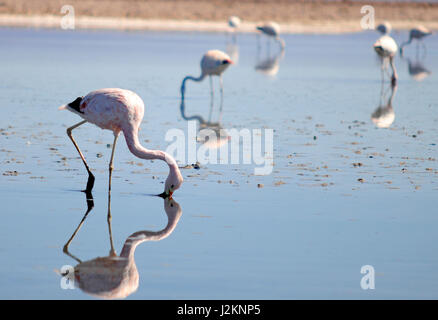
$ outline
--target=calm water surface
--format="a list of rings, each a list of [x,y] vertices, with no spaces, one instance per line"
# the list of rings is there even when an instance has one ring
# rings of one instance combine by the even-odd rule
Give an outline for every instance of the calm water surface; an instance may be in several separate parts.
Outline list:
[[[228,49],[237,63],[224,73],[224,99],[222,115],[215,107],[211,117],[216,122],[221,116],[223,128],[274,129],[274,169],[270,176],[254,176],[254,165],[202,165],[200,169],[181,169],[186,182],[173,198],[181,212],[171,212],[162,199],[149,195],[162,192],[167,169],[163,163],[146,161],[133,157],[121,138],[116,151],[111,203],[113,243],[116,253],[120,254],[125,241],[134,232],[145,230],[158,232],[163,238],[145,232],[147,241],[137,247],[134,261],[138,274],[138,288],[127,299],[325,299],[438,298],[438,221],[437,202],[438,182],[437,109],[438,36],[426,38],[427,54],[412,45],[404,53],[411,60],[396,58],[400,80],[393,97],[386,81],[382,90],[379,63],[371,47],[378,36],[374,33],[338,35],[287,35],[285,56],[277,56],[277,46],[272,42],[268,49],[264,38],[258,53],[256,35],[240,35],[234,48],[223,34],[185,33],[32,30],[2,28],[0,32],[0,208],[2,222],[0,226],[0,299],[80,299],[93,298],[80,289],[64,290],[56,270],[83,262],[107,256],[111,248],[107,220],[107,171],[113,133],[86,124],[72,132],[95,174],[94,206],[69,247],[69,255],[63,253],[63,247],[87,211],[86,196],[78,191],[85,187],[87,174],[64,130],[81,120],[73,113],[57,111],[57,107],[98,88],[111,87],[130,88],[145,100],[146,110],[139,140],[149,148],[166,149],[165,133],[175,127],[187,132],[187,123],[181,115],[179,89],[183,77],[188,74],[199,76],[199,58],[209,48]],[[185,113],[208,119],[210,110],[209,82],[188,83]],[[364,264],[375,268],[375,290],[362,290],[360,284]],[[407,37],[407,33],[397,33],[393,36],[399,43]],[[427,71],[414,78],[420,66]],[[387,124],[388,128],[377,128],[375,122]],[[218,100],[218,82],[215,78],[216,96]]]

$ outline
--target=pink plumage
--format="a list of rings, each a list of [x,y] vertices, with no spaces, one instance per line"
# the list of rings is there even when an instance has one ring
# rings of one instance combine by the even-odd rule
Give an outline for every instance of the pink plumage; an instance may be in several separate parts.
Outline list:
[[[78,115],[85,120],[67,129],[67,132],[79,153],[89,174],[89,179],[92,178],[91,186],[87,186],[87,191],[91,191],[94,178],[79,148],[71,135],[71,131],[75,128],[87,122],[94,124],[102,129],[111,130],[115,136],[110,163],[110,181],[109,188],[111,188],[111,180],[112,164],[116,142],[120,132],[122,131],[125,137],[129,150],[136,156],[143,159],[157,159],[165,161],[168,165],[170,169],[168,177],[165,184],[165,191],[163,196],[171,196],[174,190],[178,189],[182,183],[183,179],[175,160],[168,154],[159,150],[149,150],[140,145],[138,138],[138,131],[144,115],[144,104],[141,98],[135,93],[129,90],[114,88],[107,88],[90,92],[82,98],[78,98],[74,101],[66,105],[61,106],[60,109],[66,109]]]

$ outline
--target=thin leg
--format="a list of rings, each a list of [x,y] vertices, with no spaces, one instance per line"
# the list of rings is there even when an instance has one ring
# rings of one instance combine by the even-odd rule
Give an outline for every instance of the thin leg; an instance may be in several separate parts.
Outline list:
[[[209,118],[208,122],[211,122],[212,113],[214,105],[214,88],[213,79],[211,75],[209,76],[210,80],[210,84],[211,98],[211,105],[210,109]]]
[[[109,231],[110,241],[111,248],[110,253],[111,256],[116,256],[116,252],[114,248],[113,240],[112,236],[111,219],[112,221],[111,210],[111,188],[112,172],[114,168],[113,163],[116,145],[118,137],[118,134],[115,134],[114,139],[113,145],[110,162],[109,165],[109,179],[108,200],[108,212],[107,219]]]
[[[109,166],[109,191],[111,191],[111,186],[112,174],[113,168],[114,170],[113,162],[115,151],[117,141],[118,137],[118,134],[115,134],[112,150]]]
[[[107,218],[109,234],[110,241],[110,245],[111,247],[109,255],[112,256],[117,256],[116,252],[114,248],[112,233],[111,220],[112,222],[111,211],[111,191],[109,191],[108,194],[108,214]]]
[[[384,62],[382,59],[381,68],[381,77],[382,87],[383,89],[384,77],[384,71],[385,73],[384,68]]]
[[[80,263],[82,262],[82,261],[70,253],[68,249],[72,241],[82,226],[86,219],[89,213],[94,207],[94,201],[91,192],[87,192],[86,195],[87,206],[87,210],[82,219],[70,238],[64,246],[63,248],[63,252],[74,259]]]
[[[89,176],[88,178],[87,185],[85,190],[82,191],[86,192],[90,192],[93,189],[95,178],[90,169],[82,153],[74,139],[72,135],[72,130],[87,122],[88,121],[84,120],[73,126],[68,128],[67,130],[67,134],[73,143],[79,154],[84,164]]]
[[[220,93],[221,97],[220,104],[220,111],[222,111],[223,105],[223,82],[222,73],[219,78],[220,82]]]
[[[398,77],[396,69],[394,63],[393,59],[395,58],[391,57],[390,58],[390,63],[393,73],[391,81],[392,86],[395,86],[397,82]]]

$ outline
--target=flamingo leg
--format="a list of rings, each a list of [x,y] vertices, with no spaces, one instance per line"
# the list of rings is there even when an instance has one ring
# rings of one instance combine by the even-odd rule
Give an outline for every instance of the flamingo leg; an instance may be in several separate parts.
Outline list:
[[[220,92],[221,96],[220,105],[220,111],[222,111],[223,105],[223,82],[222,73],[219,78],[220,82]]]
[[[111,190],[111,186],[112,174],[113,168],[114,170],[113,162],[115,151],[117,140],[119,135],[117,134],[115,134],[112,150],[109,166],[109,193]]]
[[[212,113],[214,105],[214,88],[213,79],[211,75],[209,76],[210,80],[210,84],[211,100],[211,104],[209,116],[209,120],[207,121],[211,122]]]
[[[64,246],[63,248],[63,252],[74,259],[80,263],[82,262],[82,261],[70,253],[68,249],[72,241],[82,226],[86,219],[89,213],[94,207],[94,200],[92,195],[90,191],[86,195],[87,206],[87,210],[84,215],[82,219],[70,238]]]
[[[108,214],[107,218],[109,235],[110,241],[110,245],[111,247],[109,255],[115,257],[113,256],[117,256],[114,246],[112,234],[112,225],[111,220],[112,222],[111,209],[111,192],[109,189],[108,196]]]
[[[86,189],[82,191],[89,193],[93,189],[95,178],[90,169],[82,153],[74,139],[72,135],[72,130],[87,122],[88,121],[84,120],[68,128],[67,129],[67,134],[73,143],[81,158],[89,175],[86,187]]]
[[[397,82],[398,77],[396,69],[394,63],[394,57],[391,56],[390,59],[390,63],[393,73],[391,81],[392,86],[395,86]]]
[[[113,163],[116,145],[119,134],[115,134],[114,139],[109,167],[109,179],[108,200],[108,210],[107,219],[109,232],[110,242],[111,247],[110,254],[112,256],[116,256],[116,252],[114,248],[113,240],[112,236],[111,219],[112,221],[111,210],[111,190],[112,172],[114,168]]]

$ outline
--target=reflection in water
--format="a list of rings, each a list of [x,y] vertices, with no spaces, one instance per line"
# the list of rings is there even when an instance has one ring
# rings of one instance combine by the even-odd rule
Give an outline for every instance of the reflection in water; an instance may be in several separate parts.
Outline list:
[[[111,248],[109,256],[101,257],[86,261],[82,261],[70,253],[68,248],[71,242],[83,224],[88,214],[92,209],[94,205],[93,197],[90,193],[87,197],[87,210],[83,218],[71,237],[66,244],[63,251],[78,262],[74,269],[75,282],[83,292],[96,297],[107,299],[125,298],[137,290],[139,283],[139,274],[135,263],[134,256],[135,250],[138,245],[146,241],[159,241],[169,236],[175,228],[181,216],[182,212],[180,205],[171,198],[164,198],[164,209],[168,218],[168,222],[165,228],[159,231],[139,231],[132,234],[127,238],[122,248],[120,256],[117,256],[112,241],[112,237],[110,213],[110,193],[108,204],[108,224],[110,236]]]
[[[407,62],[408,66],[408,71],[410,75],[413,79],[417,81],[421,81],[428,77],[430,74],[431,76],[431,71],[426,68],[423,64],[423,62],[426,56],[426,52],[424,50],[421,58],[419,58],[420,54],[417,50],[415,61],[412,61],[410,57],[405,57],[402,53],[401,58]]]
[[[239,47],[237,44],[233,43],[227,43],[226,48],[226,52],[230,57],[234,64],[237,65],[239,60]]]
[[[274,76],[279,72],[280,65],[279,64],[280,60],[284,58],[285,51],[286,50],[282,49],[281,50],[274,55],[275,56],[270,56],[270,54],[268,50],[267,57],[263,59],[260,59],[260,50],[257,51],[257,59],[255,67],[255,70],[267,76],[273,77]]]
[[[181,98],[180,108],[181,116],[184,120],[189,121],[194,120],[198,122],[199,126],[199,131],[197,134],[197,142],[201,143],[205,148],[210,149],[217,149],[228,142],[230,138],[225,129],[222,128],[221,123],[222,116],[223,110],[223,99],[221,102],[219,113],[218,122],[212,122],[211,119],[213,111],[213,104],[211,104],[210,109],[209,116],[209,120],[207,121],[200,115],[196,115],[188,116],[186,113],[186,108],[184,96],[183,94]]]
[[[397,85],[389,85],[384,91],[384,86],[382,81],[379,106],[371,115],[371,119],[375,125],[379,128],[389,128],[394,121],[395,115],[392,104],[395,95],[397,90]],[[391,91],[390,97],[386,100],[389,90]]]

